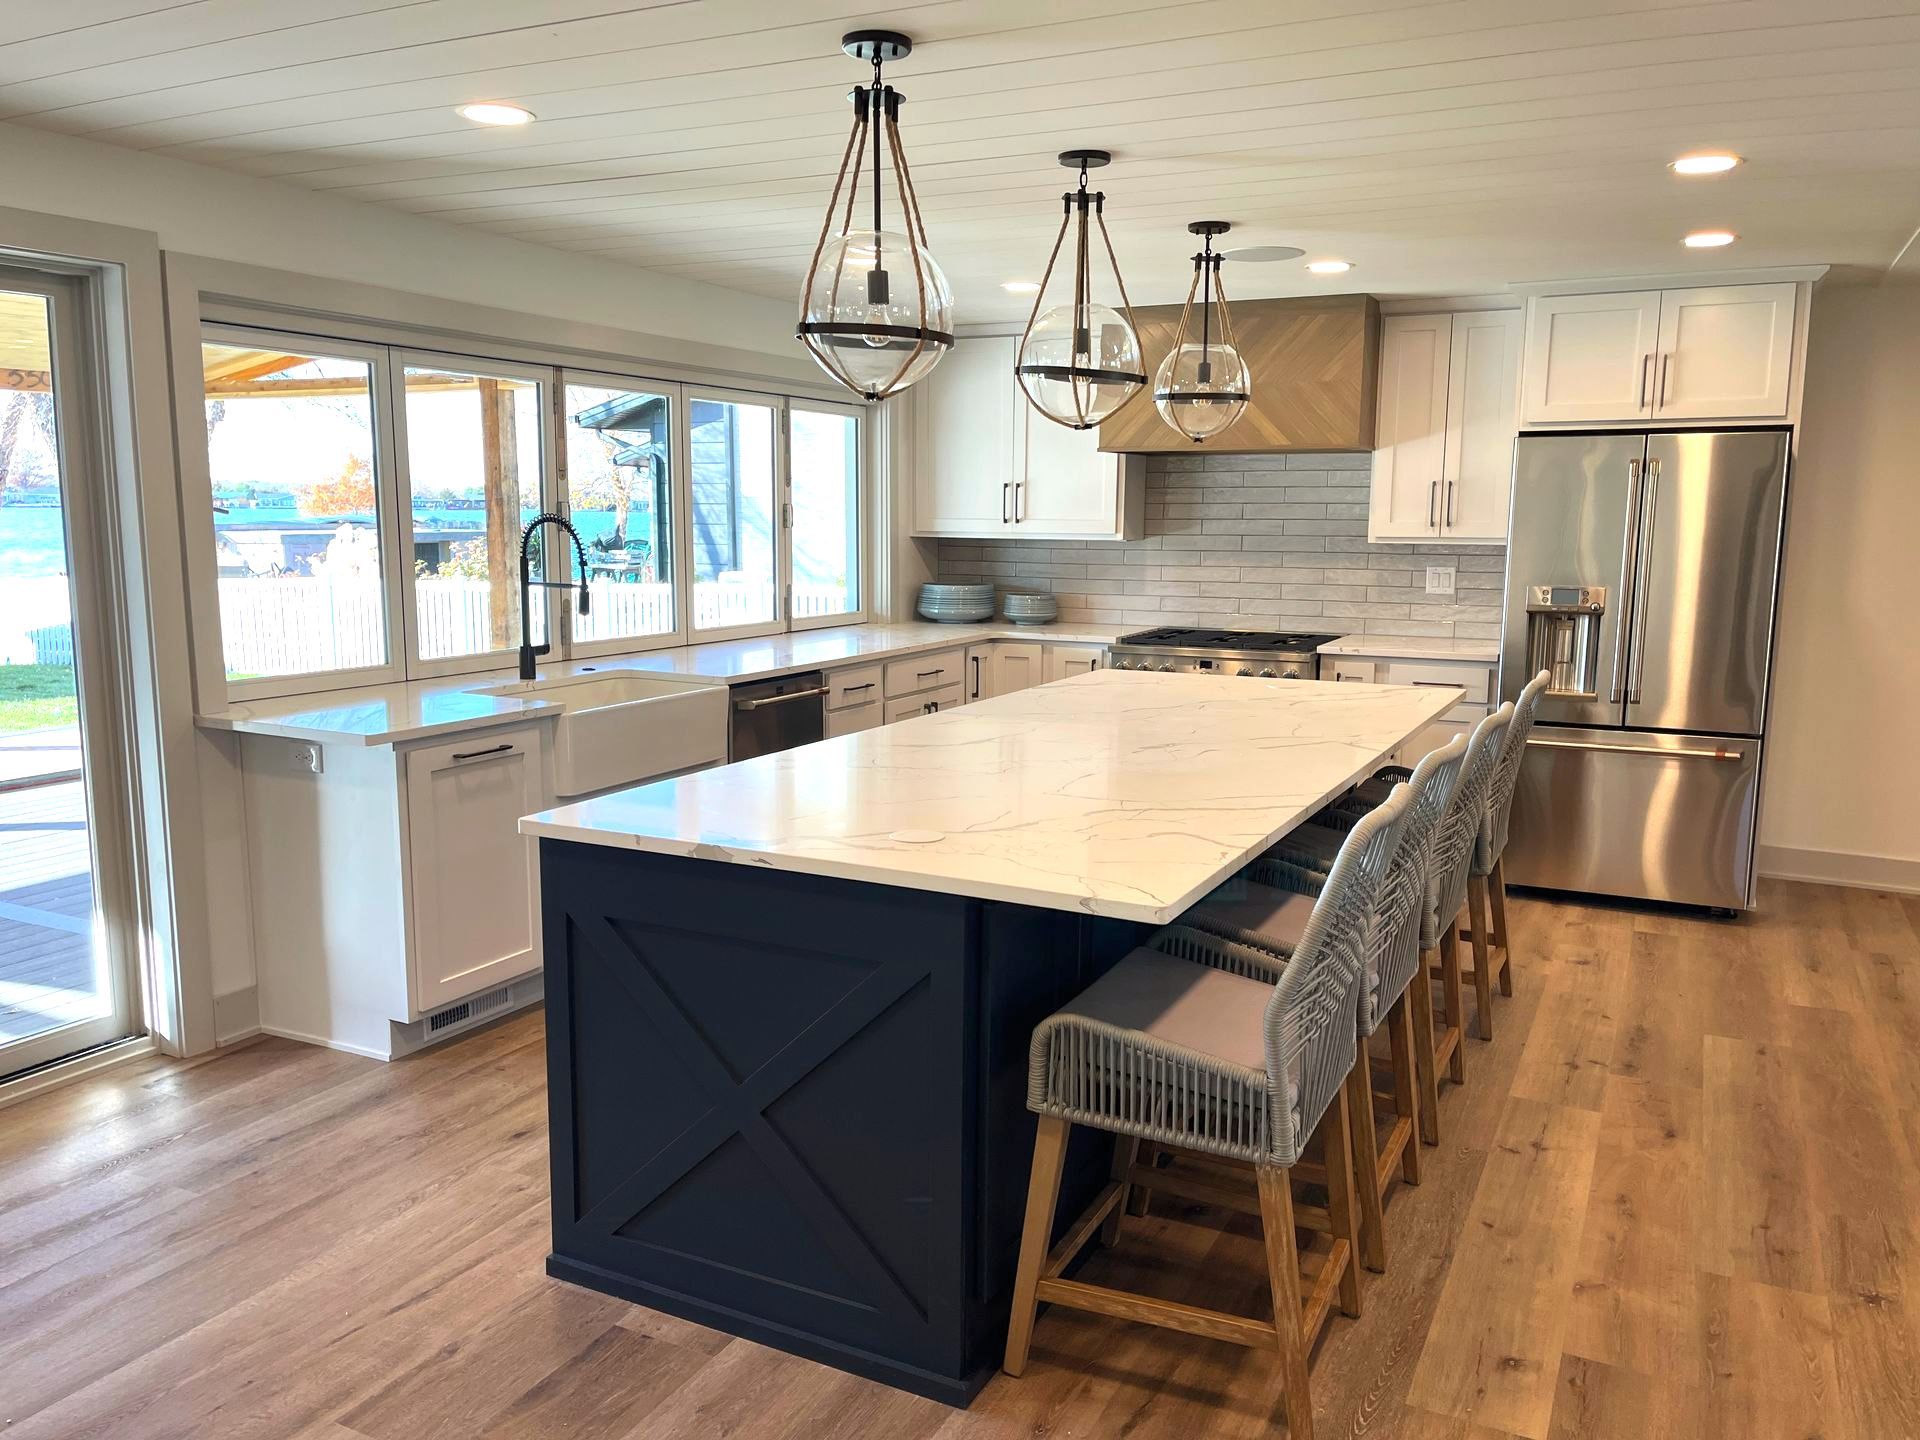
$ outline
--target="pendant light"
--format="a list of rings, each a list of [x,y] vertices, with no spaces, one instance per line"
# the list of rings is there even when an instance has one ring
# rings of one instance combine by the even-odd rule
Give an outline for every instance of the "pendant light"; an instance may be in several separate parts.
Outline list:
[[[1212,251],[1212,238],[1230,231],[1229,222],[1203,221],[1188,225],[1189,232],[1203,237],[1203,251],[1193,257],[1194,275],[1171,350],[1156,371],[1153,394],[1158,411],[1167,424],[1196,444],[1220,435],[1241,417],[1250,399],[1250,379],[1246,363],[1234,344],[1229,310],[1220,279],[1223,256]],[[1196,293],[1200,302],[1197,328],[1192,320]]]
[[[951,293],[945,276],[927,249],[926,233],[896,125],[904,96],[882,81],[882,63],[906,57],[913,45],[906,35],[880,30],[859,30],[843,36],[842,48],[849,56],[872,64],[872,84],[852,90],[853,124],[801,294],[797,335],[819,365],[842,386],[869,401],[884,399],[923,379],[953,345]],[[883,153],[892,169],[901,212],[897,230],[885,229],[882,214]],[[870,149],[870,228],[854,228],[861,200],[862,172],[869,164]]]
[[[1058,155],[1059,164],[1079,170],[1078,189],[1063,195],[1063,217],[1016,357],[1015,376],[1030,404],[1046,418],[1076,431],[1095,427],[1132,399],[1147,384],[1138,336],[1131,318],[1131,309],[1104,222],[1104,192],[1088,192],[1088,170],[1110,164],[1111,153],[1100,150],[1071,150]],[[1099,232],[1122,308],[1117,311],[1092,299],[1089,213]],[[1075,229],[1073,298],[1040,314],[1040,309],[1070,225]]]

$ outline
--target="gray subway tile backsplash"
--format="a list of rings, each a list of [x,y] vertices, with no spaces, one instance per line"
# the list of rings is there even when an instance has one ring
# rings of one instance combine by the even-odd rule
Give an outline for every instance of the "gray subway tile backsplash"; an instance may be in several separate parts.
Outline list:
[[[1506,554],[1501,546],[1373,545],[1366,541],[1369,455],[1360,453],[1269,456],[1156,456],[1148,461],[1144,539],[1133,541],[936,541],[938,577],[950,581],[990,580],[1003,589],[1050,590],[1059,598],[1061,620],[1121,624],[1191,624],[1238,628],[1326,630],[1387,635],[1498,639]],[[1456,594],[1450,598],[1425,594],[1425,569],[1442,563],[1454,565]]]

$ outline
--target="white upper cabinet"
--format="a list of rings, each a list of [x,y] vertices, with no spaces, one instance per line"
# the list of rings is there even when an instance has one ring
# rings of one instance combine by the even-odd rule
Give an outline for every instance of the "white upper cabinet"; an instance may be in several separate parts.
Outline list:
[[[1013,374],[1018,342],[1013,338],[962,339],[916,392],[914,534],[924,536],[1138,538],[1144,529],[1144,472],[1137,458],[1099,452],[1097,428],[1078,432],[1056,424],[1031,409]]]
[[[995,533],[1011,522],[1018,446],[1012,369],[1017,343],[1013,338],[960,341],[916,390],[916,533],[930,535]]]
[[[1374,541],[1453,539],[1468,542],[1505,540],[1515,416],[1520,331],[1518,310],[1389,317],[1382,322],[1381,368],[1368,535]]]
[[[1652,414],[1652,372],[1660,321],[1660,291],[1544,296],[1532,301],[1527,329],[1522,414],[1526,423],[1585,422],[1641,418]]]
[[[1461,542],[1506,540],[1514,449],[1521,332],[1521,312],[1509,310],[1455,314],[1451,336],[1445,471],[1440,508],[1442,536]]]
[[[1792,282],[1613,293],[1539,296],[1530,305],[1522,389],[1522,416],[1528,424],[1700,419],[1780,419],[1788,414],[1797,291]]]
[[[1796,285],[1789,283],[1666,290],[1662,299],[1654,406],[1662,418],[1780,418],[1788,414],[1789,380],[1793,349]]]
[[[1386,316],[1382,322],[1376,444],[1373,456],[1370,519],[1370,539],[1431,539],[1438,533],[1440,497],[1447,447],[1447,407],[1453,315]]]

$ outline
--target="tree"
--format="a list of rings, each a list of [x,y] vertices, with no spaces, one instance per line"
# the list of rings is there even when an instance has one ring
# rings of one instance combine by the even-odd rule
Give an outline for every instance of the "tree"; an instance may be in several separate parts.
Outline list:
[[[54,423],[51,393],[45,392],[15,391],[12,395],[4,416],[0,418],[0,503],[4,503],[5,493],[9,488],[23,488],[30,478],[25,466],[15,466],[22,428],[29,421],[51,451],[54,447]]]
[[[298,507],[302,514],[312,517],[324,517],[373,513],[376,503],[372,466],[365,458],[351,457],[334,478],[303,487],[296,494]]]
[[[617,464],[613,457],[628,446],[630,441],[615,434],[597,432],[595,437],[604,451],[605,467],[581,467],[569,476],[570,499],[574,508],[581,510],[612,510],[614,518],[613,528],[606,538],[607,547],[617,549],[626,544],[626,527],[632,503],[634,483],[641,473],[641,467]],[[642,463],[650,471],[651,459]]]

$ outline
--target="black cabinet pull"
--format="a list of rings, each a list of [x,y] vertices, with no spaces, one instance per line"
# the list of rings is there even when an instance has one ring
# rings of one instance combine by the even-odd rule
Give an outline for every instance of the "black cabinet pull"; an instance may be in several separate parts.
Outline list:
[[[450,757],[455,761],[462,761],[491,755],[512,752],[515,747],[510,743],[504,743],[487,749],[468,752],[456,752]]]

